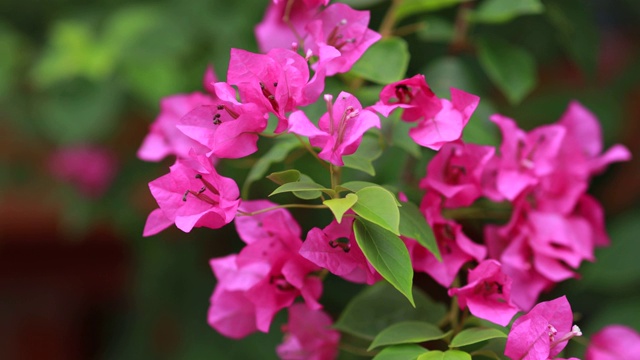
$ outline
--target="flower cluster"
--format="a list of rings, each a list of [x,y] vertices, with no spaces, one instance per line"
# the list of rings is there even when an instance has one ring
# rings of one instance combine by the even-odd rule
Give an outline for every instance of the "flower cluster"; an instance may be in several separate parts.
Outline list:
[[[153,235],[172,225],[187,233],[197,226],[216,229],[233,222],[245,247],[237,254],[211,259],[210,264],[218,282],[211,297],[208,324],[227,337],[239,339],[257,331],[269,332],[275,313],[288,308],[289,316],[284,343],[276,351],[284,359],[335,359],[340,336],[320,303],[324,279],[329,273],[351,282],[371,285],[386,279],[411,300],[412,271],[427,273],[473,315],[506,327],[519,311],[532,311],[514,321],[504,354],[513,359],[548,359],[557,356],[571,337],[580,335],[565,297],[535,305],[541,292],[566,279],[574,277],[582,261],[594,261],[594,247],[608,244],[601,206],[586,192],[590,179],[612,162],[627,160],[630,152],[618,144],[603,154],[600,129],[594,115],[577,102],[571,103],[559,122],[526,132],[518,128],[514,120],[496,114],[490,118],[503,133],[500,149],[461,141],[462,134],[480,101],[478,97],[452,87],[449,100],[437,97],[421,74],[382,87],[377,101],[369,106],[347,91],[322,96],[327,78],[347,72],[381,36],[369,28],[369,11],[357,11],[342,3],[328,5],[328,0],[273,0],[255,31],[262,54],[232,48],[226,80],[219,82],[211,67],[204,75],[205,93],[169,96],[161,101],[161,111],[137,154],[143,160],[158,161],[171,154],[177,158],[167,174],[148,184],[159,206],[149,215],[143,235]],[[413,206],[403,193],[396,196],[380,185],[359,181],[342,183],[341,170],[361,147],[366,132],[381,136],[392,112],[412,126],[405,135],[421,147],[436,151],[419,183],[421,200],[415,214],[398,210]],[[324,186],[294,168],[268,177],[280,186],[274,193],[290,192],[304,200],[320,199],[322,204],[278,204],[265,200],[241,199],[236,180],[221,175],[223,160],[245,158],[259,151],[259,136],[294,139],[328,171],[332,186]],[[481,235],[465,233],[464,214],[482,209],[483,202],[494,202],[512,214],[482,228]],[[329,208],[336,219],[304,232],[287,207]],[[309,116],[308,106],[317,103],[327,107],[321,116]],[[430,245],[425,228],[434,236]]]

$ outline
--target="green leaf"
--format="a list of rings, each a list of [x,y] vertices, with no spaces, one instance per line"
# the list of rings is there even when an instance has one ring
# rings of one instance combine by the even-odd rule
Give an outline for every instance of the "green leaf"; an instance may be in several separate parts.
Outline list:
[[[426,353],[419,356],[416,360],[472,360],[471,355],[463,351],[455,350],[448,350],[444,352],[437,350],[435,351],[430,351]]]
[[[437,58],[430,62],[423,71],[430,87],[440,97],[449,97],[450,89],[452,87],[465,90],[467,92],[474,94],[478,94],[482,92],[473,76],[473,72],[465,62],[460,57],[447,56]]]
[[[380,346],[414,343],[418,343],[440,339],[445,335],[438,327],[430,323],[417,321],[405,321],[390,326],[379,333],[368,348],[368,351]]]
[[[400,238],[389,231],[375,224],[365,220],[358,219],[353,225],[356,240],[363,252],[365,256],[376,270],[390,283],[408,299],[413,306],[415,305],[412,293],[413,270],[408,251],[404,243]]]
[[[521,15],[538,14],[544,12],[544,5],[538,0],[488,0],[481,3],[477,10],[472,13],[470,17],[470,21],[481,23],[502,23],[507,22]]]
[[[309,200],[318,198],[322,195],[321,191],[317,190],[311,190],[309,191],[293,191],[294,196],[304,200]],[[312,178],[307,175],[301,173],[299,181],[301,182],[305,182],[310,183],[314,182]],[[334,194],[332,191],[330,194]]]
[[[363,138],[361,143],[355,153],[351,155],[343,157],[344,166],[364,172],[371,176],[375,176],[375,169],[372,164],[372,161],[378,158],[382,154],[382,150],[380,146],[378,136],[369,136],[365,135]]]
[[[428,350],[418,345],[412,344],[401,344],[387,347],[381,350],[372,360],[415,360],[419,356],[427,352]]]
[[[341,223],[342,218],[345,212],[349,210],[356,202],[358,200],[358,196],[352,193],[348,193],[345,198],[332,199],[326,200],[322,204],[327,205],[334,215],[338,223]]]
[[[400,38],[392,37],[383,39],[372,45],[354,65],[351,70],[351,73],[378,84],[388,84],[403,79],[405,75],[408,65],[410,56],[406,41]]]
[[[249,172],[242,187],[242,198],[248,198],[249,189],[252,183],[262,178],[273,163],[282,162],[291,151],[301,146],[300,142],[294,137],[287,138],[279,138],[277,143],[270,148],[264,155],[258,159]]]
[[[546,14],[553,25],[559,36],[558,39],[569,54],[578,64],[584,72],[593,78],[597,70],[598,54],[600,54],[600,40],[601,34],[596,23],[595,16],[590,6],[585,6],[581,0],[564,0],[560,2],[548,2]]]
[[[448,43],[452,41],[454,36],[455,30],[453,23],[444,19],[444,18],[433,16],[425,18],[423,25],[417,33],[418,38],[423,41],[440,42],[444,42]]]
[[[420,13],[439,10],[443,8],[450,7],[469,0],[403,0],[399,5],[396,10],[396,22],[409,16],[415,15]]]
[[[275,189],[269,196],[271,196],[282,193],[289,192],[315,191],[321,191],[330,194],[334,192],[330,189],[328,189],[321,185],[314,182],[310,182],[306,181],[305,182],[299,181],[301,182],[297,182],[287,183],[282,185]]]
[[[356,193],[358,200],[352,208],[356,214],[363,218],[384,228],[396,235],[399,235],[399,225],[400,217],[398,207],[395,196],[392,193],[380,186],[371,186],[360,189]]]
[[[371,286],[367,287],[350,301],[334,325],[338,330],[372,341],[379,332],[395,323],[410,320],[437,323],[446,315],[446,308],[443,304],[432,301],[420,288],[413,288],[413,297],[416,304],[415,308],[408,304],[404,296],[398,292],[387,282],[379,282]]]
[[[450,343],[449,347],[459,347],[469,345],[496,338],[505,338],[508,336],[501,331],[493,328],[480,328],[476,327],[472,328],[466,329],[457,334]]]
[[[410,202],[402,202],[403,206],[399,208],[400,218],[400,223],[399,227],[401,235],[414,239],[428,250],[440,261],[442,260],[433,231],[426,221],[424,216],[416,205]]]
[[[293,169],[277,172],[272,173],[267,176],[266,177],[270,180],[279,185],[283,185],[283,184],[292,182],[296,182],[300,180],[301,173],[298,170]]]
[[[517,104],[536,86],[536,67],[534,58],[524,49],[495,38],[483,38],[478,41],[480,63],[483,68],[489,77],[494,83],[503,93],[512,104]]]
[[[415,158],[419,158],[422,156],[420,147],[409,135],[409,129],[414,127],[416,124],[399,120],[395,122],[393,129],[391,144],[398,147],[402,149],[411,155]],[[395,112],[390,116],[398,116],[399,112]]]
[[[374,168],[371,160],[353,154],[348,156],[343,157],[344,166],[353,169],[361,171],[371,176],[375,176],[375,168]]]
[[[363,181],[351,181],[342,184],[338,187],[355,192],[356,192],[366,187],[377,186],[379,186],[375,183]]]

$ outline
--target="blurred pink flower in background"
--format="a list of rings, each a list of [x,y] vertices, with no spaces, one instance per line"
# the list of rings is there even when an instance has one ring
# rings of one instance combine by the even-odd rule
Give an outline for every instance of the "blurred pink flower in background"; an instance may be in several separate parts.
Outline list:
[[[117,160],[115,154],[106,148],[94,145],[75,145],[55,150],[50,156],[48,160],[48,167],[53,177],[61,181],[66,182],[74,186],[79,192],[88,197],[97,198],[103,195],[111,184],[117,173]]]

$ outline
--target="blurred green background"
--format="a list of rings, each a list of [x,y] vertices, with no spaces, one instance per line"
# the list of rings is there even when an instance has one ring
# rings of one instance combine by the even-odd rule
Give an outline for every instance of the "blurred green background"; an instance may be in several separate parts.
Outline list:
[[[207,302],[215,284],[207,260],[239,250],[240,245],[230,225],[218,231],[195,229],[189,236],[173,228],[153,238],[140,237],[146,216],[156,206],[146,183],[166,173],[172,158],[155,165],[137,160],[135,153],[157,113],[161,96],[202,90],[202,74],[210,63],[223,81],[231,47],[257,51],[252,28],[262,19],[268,0],[181,0],[149,1],[11,0],[0,3],[0,359],[275,359],[275,345],[282,341],[277,320],[270,335],[256,334],[240,342],[225,339],[206,325]],[[623,323],[640,329],[640,263],[636,258],[640,251],[640,163],[640,3],[633,0],[542,0],[543,8],[526,7],[538,1],[521,1],[521,10],[475,12],[476,18],[460,36],[460,17],[463,11],[486,8],[487,0],[452,6],[457,1],[412,1],[420,5],[403,15],[399,28],[405,30],[411,56],[407,76],[423,72],[438,95],[447,96],[450,85],[482,96],[481,104],[464,135],[466,140],[495,145],[500,139],[486,117],[496,111],[516,118],[524,129],[557,120],[570,99],[578,99],[600,117],[606,144],[623,143],[635,154],[632,162],[613,165],[607,173],[596,178],[590,190],[604,205],[613,246],[597,251],[598,262],[582,266],[583,280],[565,282],[545,298],[567,294],[587,336],[607,323]],[[52,172],[52,155],[63,149],[80,147],[96,148],[110,159],[114,174],[102,193],[89,193]],[[356,290],[333,278],[325,287],[327,309],[335,316]],[[377,29],[389,4],[379,0],[349,0],[354,7],[372,8],[372,28]],[[396,151],[378,160],[378,180],[388,182],[398,168]],[[360,94],[377,94],[380,86],[365,84]],[[247,169],[229,168],[226,174],[238,174],[240,184]],[[417,162],[416,173],[424,172],[424,163]],[[578,344],[571,351],[584,351]]]

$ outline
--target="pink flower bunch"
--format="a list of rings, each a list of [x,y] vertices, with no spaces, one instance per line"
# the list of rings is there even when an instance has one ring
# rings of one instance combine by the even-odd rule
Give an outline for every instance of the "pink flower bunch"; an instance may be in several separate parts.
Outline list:
[[[452,88],[450,99],[437,98],[421,74],[383,86],[377,102],[369,107],[347,91],[322,96],[327,111],[314,119],[306,107],[319,101],[328,77],[347,72],[381,36],[369,28],[369,11],[357,11],[342,3],[328,5],[328,0],[273,0],[255,31],[262,54],[232,48],[226,81],[218,81],[211,68],[205,73],[204,92],[163,98],[160,112],[137,154],[143,160],[158,161],[171,154],[177,157],[169,172],[148,184],[158,206],[147,219],[143,235],[153,235],[174,224],[185,233],[196,227],[220,228],[234,221],[238,235],[245,245],[238,253],[209,260],[217,282],[209,306],[208,323],[223,335],[238,339],[258,331],[268,332],[277,313],[288,308],[289,320],[283,328],[285,340],[276,350],[282,359],[335,359],[340,336],[319,301],[325,276],[330,273],[351,282],[372,285],[385,278],[410,299],[413,271],[427,273],[473,315],[506,327],[519,311],[532,310],[514,321],[504,354],[514,359],[550,359],[557,356],[570,338],[581,334],[572,324],[572,312],[565,297],[535,305],[540,293],[558,282],[574,277],[582,261],[594,261],[594,247],[608,244],[601,206],[585,192],[591,178],[611,162],[629,159],[629,152],[619,144],[604,152],[596,117],[575,101],[557,123],[526,132],[518,128],[514,121],[498,114],[490,117],[504,135],[500,148],[466,143],[460,138],[480,100],[477,96]],[[398,202],[387,189],[367,182],[342,183],[341,169],[357,156],[365,134],[373,130],[383,142],[385,137],[384,119],[397,110],[400,120],[414,125],[407,133],[416,144],[436,151],[418,185],[423,192],[419,210],[400,211],[407,197]],[[237,182],[220,174],[222,160],[245,158],[259,151],[259,136],[296,138],[327,171],[332,185],[325,187],[296,169],[272,174],[269,178],[282,186],[272,193],[289,192],[306,200],[321,200],[322,204],[276,204],[269,201],[241,199]],[[506,224],[490,224],[472,233],[461,215],[486,200],[511,206],[511,218]],[[336,218],[327,225],[312,228],[305,233],[286,207],[329,208]],[[440,257],[425,247],[425,239],[414,234],[429,225]],[[376,208],[377,199],[386,206],[383,212]],[[395,253],[386,258],[382,248]]]
[[[288,34],[279,39],[302,37],[306,39],[293,46],[292,42],[263,44],[264,55],[232,48],[226,82],[219,82],[210,67],[205,74],[204,85],[207,92],[171,96],[162,100],[160,112],[138,152],[139,158],[149,161],[158,161],[169,155],[175,155],[179,164],[173,166],[170,174],[152,182],[150,186],[160,208],[149,216],[144,234],[153,235],[173,223],[182,230],[188,232],[194,227],[218,228],[233,220],[239,202],[237,188],[227,183],[232,180],[219,176],[213,166],[218,159],[234,159],[248,156],[256,152],[258,137],[266,129],[269,114],[273,114],[278,122],[274,133],[291,133],[308,137],[312,145],[321,148],[320,158],[337,165],[343,165],[342,156],[355,153],[365,132],[372,127],[380,127],[379,117],[363,107],[352,94],[340,93],[335,105],[329,100],[327,106],[328,111],[320,120],[318,130],[300,108],[315,102],[323,91],[325,77],[348,71],[351,67],[380,36],[368,28],[369,16],[368,11],[356,11],[343,4],[327,5],[327,1],[294,1],[292,7],[287,7],[285,1],[273,1],[264,21],[257,29],[258,39],[271,38],[273,34]],[[202,167],[217,180],[225,179],[223,189],[199,175],[196,182],[202,182],[202,187],[194,188],[194,179],[186,180],[193,170]],[[281,27],[285,18],[289,25]]]
[[[317,310],[322,307],[317,301],[322,293],[322,283],[318,275],[320,268],[302,257],[299,253],[302,242],[300,238],[301,229],[286,209],[279,209],[246,218],[235,223],[241,239],[247,244],[240,253],[212,259],[210,263],[218,282],[211,298],[208,321],[211,326],[226,336],[234,338],[241,338],[257,330],[268,333],[273,316],[280,310],[291,306],[298,296],[302,296],[311,310]],[[243,202],[241,211],[256,211],[277,205],[264,200]]]

